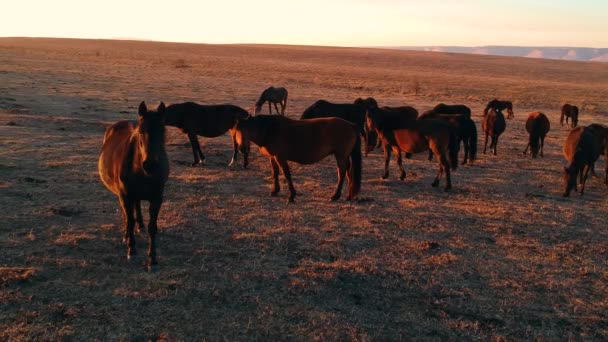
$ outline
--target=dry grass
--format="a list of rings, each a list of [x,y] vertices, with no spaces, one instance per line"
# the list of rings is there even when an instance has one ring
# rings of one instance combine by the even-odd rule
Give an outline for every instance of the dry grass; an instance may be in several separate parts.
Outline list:
[[[560,198],[561,144],[568,131],[558,126],[558,108],[564,100],[583,105],[580,123],[607,122],[608,100],[600,90],[608,88],[608,66],[601,64],[414,52],[277,46],[228,46],[64,40],[0,39],[0,213],[0,339],[249,340],[518,340],[607,339],[608,224],[606,188],[599,179],[592,179],[584,197]],[[328,203],[335,183],[335,162],[329,159],[314,167],[293,165],[294,182],[299,194],[294,205],[286,205],[286,185],[279,198],[270,198],[269,162],[255,152],[250,170],[226,168],[230,155],[228,136],[203,142],[208,161],[201,169],[186,166],[192,156],[183,134],[170,128],[167,145],[173,169],[160,219],[159,274],[144,273],[143,257],[129,265],[121,241],[117,200],[98,182],[96,164],[104,127],[115,120],[133,117],[139,101],[233,103],[249,109],[263,88],[275,84],[290,90],[289,116],[295,117],[319,97],[346,102],[360,96],[374,96],[384,105],[410,104],[424,110],[437,102],[463,102],[472,106],[476,122],[486,101],[496,96],[513,100],[516,112],[499,144],[499,156],[480,155],[479,161],[453,173],[454,191],[447,193],[429,187],[437,167],[421,154],[406,162],[408,180],[396,181],[396,167],[391,163],[391,180],[380,181],[382,158],[377,151],[364,159],[363,195],[371,200],[360,203]],[[524,125],[525,112],[543,110],[553,123],[542,160],[521,156],[526,140]],[[145,233],[137,238],[141,255],[147,246]],[[186,60],[190,68],[175,68],[175,60]],[[412,80],[420,81],[418,97],[411,90]]]

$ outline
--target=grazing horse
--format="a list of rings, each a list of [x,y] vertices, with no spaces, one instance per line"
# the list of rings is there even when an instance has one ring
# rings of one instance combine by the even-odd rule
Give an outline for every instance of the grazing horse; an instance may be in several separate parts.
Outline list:
[[[534,112],[529,114],[526,123],[526,130],[529,134],[529,142],[526,148],[523,152],[525,155],[530,147],[532,157],[535,158],[538,154],[540,147],[540,156],[543,157],[544,141],[545,138],[550,129],[550,123],[546,115],[540,112]]]
[[[581,126],[571,130],[564,144],[563,149],[564,157],[571,164],[567,167],[564,167],[564,175],[565,191],[562,195],[567,198],[573,188],[577,192],[576,180],[578,175],[581,185],[580,195],[583,195],[585,185],[589,172],[593,165],[599,157],[600,153],[600,145],[592,130],[587,127]]]
[[[357,130],[365,140],[367,150],[367,137],[365,131],[365,112],[369,106],[378,105],[372,97],[365,100],[361,99],[356,100],[355,103],[345,103],[337,104],[322,100],[317,101],[306,109],[301,116],[300,119],[307,119],[331,117],[337,117],[355,124]]]
[[[603,154],[605,157],[605,179],[604,181],[607,186],[608,184],[608,127],[600,124],[591,124],[587,126],[595,136],[600,145],[600,154]],[[595,175],[594,165],[592,165],[591,174]]]
[[[164,187],[169,175],[169,166],[168,159],[165,149],[165,105],[161,102],[156,112],[147,110],[145,103],[141,102],[139,109],[139,121],[120,121],[115,123],[106,130],[98,164],[98,172],[103,183],[111,192],[117,195],[121,207],[124,229],[124,236],[123,240],[127,245],[127,254],[128,260],[136,254],[135,246],[134,227],[136,219],[140,229],[144,228],[141,210],[141,201],[146,200],[150,202],[149,209],[150,220],[148,225],[149,243],[147,264],[148,270],[153,272],[158,271],[156,251],[157,218],[162,204]]]
[[[274,185],[271,195],[276,196],[280,189],[278,178],[279,167],[287,180],[290,193],[289,202],[294,202],[296,192],[292,182],[288,161],[304,164],[311,164],[316,163],[329,155],[335,155],[338,167],[338,184],[335,192],[330,200],[335,201],[341,197],[344,176],[347,177],[349,190],[347,199],[352,200],[358,195],[361,184],[361,138],[357,129],[352,123],[338,118],[324,118],[304,120],[294,120],[281,116],[259,115],[238,122],[235,127],[235,139],[242,152],[246,153],[249,148],[251,141],[258,145],[262,153],[270,158]]]
[[[288,92],[284,87],[269,87],[263,91],[255,105],[254,114],[255,115],[259,114],[261,110],[264,103],[268,101],[269,114],[272,114],[271,104],[274,104],[275,109],[278,114],[285,115],[285,109],[287,104]],[[281,105],[281,110],[278,109],[277,103]]]
[[[501,111],[501,112],[506,109],[507,111],[507,119],[512,119],[514,116],[513,110],[513,106],[511,101],[503,101],[496,99],[492,99],[494,100],[489,101],[484,110],[484,115],[485,117],[488,113],[490,109],[494,109],[496,111]]]
[[[213,138],[222,135],[231,130],[239,119],[244,119],[250,115],[247,111],[237,106],[231,105],[202,105],[192,102],[181,103],[169,105],[166,110],[167,114],[165,125],[180,128],[188,137],[192,148],[194,160],[192,166],[202,163],[205,159],[198,141],[197,134],[204,137]],[[237,145],[233,139],[233,154],[229,166],[235,165],[237,157]],[[244,160],[243,167],[246,168],[248,164],[248,155],[244,154]]]
[[[421,120],[396,121],[385,115],[380,111],[371,109],[367,111],[366,122],[370,130],[375,130],[378,135],[382,140],[385,148],[385,171],[382,177],[385,180],[388,176],[388,166],[390,158],[390,153],[391,147],[395,147],[406,152],[413,153],[419,153],[430,149],[435,155],[439,163],[439,171],[431,186],[438,187],[440,179],[445,171],[446,181],[445,191],[451,189],[451,183],[450,164],[452,169],[456,169],[458,164],[457,158],[458,148],[457,139],[448,123],[435,119]],[[405,180],[406,173],[398,157],[398,162],[401,172],[400,179]]]
[[[493,150],[493,154],[497,156],[497,145],[499,136],[505,131],[506,127],[506,122],[503,114],[499,111],[493,110],[495,109],[490,109],[487,115],[483,118],[482,125],[482,129],[485,134],[484,155],[486,151],[488,141],[488,137],[491,137],[490,149]]]
[[[465,105],[447,105],[443,103],[440,103],[431,110],[440,114],[453,114],[462,115],[468,118],[471,118],[471,112],[470,108]]]
[[[464,157],[462,165],[466,165],[468,161],[474,162],[476,158],[478,133],[475,122],[469,117],[465,115],[449,114],[441,114],[431,110],[422,114],[419,118],[419,120],[430,119],[440,119],[449,123],[455,130],[458,140],[458,146],[462,142],[464,149]],[[433,154],[429,151],[429,160],[432,160]]]
[[[560,123],[562,127],[564,124],[564,119],[565,117],[565,122],[568,127],[568,120],[570,117],[571,121],[570,127],[573,128],[577,126],[578,125],[578,121],[579,109],[577,106],[568,104],[567,103],[562,106],[561,111]]]

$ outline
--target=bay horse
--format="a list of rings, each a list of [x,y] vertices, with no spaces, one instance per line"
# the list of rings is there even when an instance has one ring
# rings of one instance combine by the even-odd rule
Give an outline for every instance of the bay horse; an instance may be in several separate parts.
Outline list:
[[[544,113],[538,112],[533,112],[528,115],[526,123],[526,130],[529,134],[529,142],[526,148],[523,152],[525,155],[530,147],[532,157],[535,158],[538,154],[540,148],[540,156],[543,157],[544,141],[545,138],[550,129],[550,123],[547,117]]]
[[[336,159],[338,168],[338,185],[330,201],[337,201],[341,196],[344,177],[348,178],[348,200],[355,199],[360,191],[362,166],[361,149],[361,138],[356,126],[345,120],[338,118],[326,118],[299,120],[294,120],[283,116],[257,115],[243,120],[239,120],[234,129],[235,139],[241,151],[247,154],[250,145],[250,141],[259,146],[261,152],[270,159],[274,184],[271,196],[276,196],[280,190],[278,178],[279,167],[287,180],[290,192],[289,203],[294,202],[296,192],[292,182],[288,161],[304,164],[315,164],[329,155],[334,155]]]
[[[385,147],[385,171],[382,177],[385,180],[388,176],[388,166],[390,158],[390,151],[392,147],[396,147],[398,151],[403,151],[411,153],[419,153],[430,149],[436,155],[439,165],[439,171],[431,186],[438,187],[441,177],[445,172],[446,180],[446,185],[444,190],[447,191],[452,188],[450,168],[456,169],[458,165],[457,156],[458,150],[457,138],[449,124],[440,120],[433,119],[423,120],[396,121],[385,115],[377,109],[369,109],[366,115],[366,123],[369,129],[375,131],[382,140]],[[406,173],[398,157],[398,163],[401,171],[400,180],[406,179]]]
[[[514,116],[513,110],[513,106],[511,101],[502,101],[495,98],[495,99],[492,100],[488,102],[484,110],[484,115],[485,117],[488,113],[490,109],[494,109],[496,111],[500,111],[507,110],[507,119],[512,119]]]
[[[578,125],[578,121],[579,109],[577,106],[566,103],[562,106],[561,111],[560,123],[562,127],[564,124],[564,119],[565,117],[565,122],[568,127],[568,119],[570,118],[571,122],[570,127],[573,128],[577,126]]]
[[[122,213],[124,234],[123,240],[127,245],[127,257],[129,261],[136,253],[134,231],[135,219],[140,229],[144,228],[141,210],[141,201],[146,200],[150,202],[149,209],[150,220],[148,225],[149,243],[147,266],[148,270],[152,272],[158,271],[158,265],[156,257],[156,245],[157,219],[162,204],[164,188],[169,175],[169,166],[168,159],[165,149],[165,127],[164,123],[166,112],[165,105],[161,102],[156,111],[148,111],[145,103],[141,102],[138,111],[139,117],[138,121],[119,121],[110,126],[105,132],[103,143],[98,163],[98,171],[103,184],[118,197]]]
[[[288,92],[285,87],[269,87],[263,91],[255,105],[254,111],[254,115],[260,114],[263,104],[268,101],[269,114],[272,114],[272,109],[271,104],[274,104],[275,109],[278,114],[285,115],[285,109],[287,104]],[[277,104],[281,105],[281,110],[278,109]]]
[[[400,121],[407,121],[416,120],[419,114],[417,110],[413,107],[409,106],[403,106],[393,107],[385,106],[378,108],[378,106],[369,106],[367,110],[373,109],[379,112],[382,112],[382,115],[386,116],[388,120],[399,122]],[[374,149],[382,146],[382,141],[378,139],[377,135],[374,130],[369,130],[366,124],[365,129],[368,143],[366,144],[365,153],[366,155]],[[411,156],[407,153],[406,156],[408,158]]]
[[[198,140],[197,135],[209,138],[213,138],[222,135],[231,130],[239,119],[244,119],[250,115],[247,111],[237,106],[228,104],[222,105],[202,105],[192,102],[187,102],[169,105],[166,109],[166,125],[176,127],[182,130],[187,135],[192,148],[194,162],[190,165],[195,166],[202,163],[205,159]],[[237,145],[233,138],[233,153],[229,166],[235,165],[237,158]],[[243,167],[246,168],[248,164],[248,155],[244,155]]]
[[[493,154],[497,156],[497,145],[499,136],[505,131],[506,127],[506,122],[504,116],[501,111],[490,109],[487,115],[483,117],[482,124],[482,129],[485,134],[484,155],[486,151],[488,141],[488,137],[491,137],[490,149],[493,150]]]
[[[462,141],[464,148],[464,156],[462,165],[466,165],[468,161],[474,162],[476,158],[478,134],[475,122],[469,117],[465,115],[453,114],[441,114],[432,110],[428,110],[419,117],[419,120],[430,119],[439,119],[449,123],[454,129],[456,133],[458,141],[458,147]],[[429,151],[429,160],[432,160],[433,154]]]
[[[591,124],[586,127],[594,134],[596,138],[599,143],[600,149],[600,154],[605,155],[605,178],[604,183],[608,186],[608,127],[600,124]],[[592,165],[591,174],[595,175],[594,165]]]
[[[578,192],[577,185],[577,176],[579,177],[581,188],[580,194],[583,195],[585,185],[589,172],[593,165],[599,157],[600,153],[600,145],[596,137],[590,128],[582,126],[572,129],[564,143],[563,150],[565,159],[570,163],[568,167],[564,167],[564,172],[563,177],[565,185],[564,197],[568,197],[572,189]]]
[[[449,105],[442,103],[440,103],[431,110],[440,114],[455,114],[464,116],[468,118],[471,118],[471,112],[470,108],[465,105],[457,104],[459,105]]]
[[[365,130],[365,113],[368,107],[373,106],[377,106],[377,102],[372,98],[366,99],[358,99],[353,103],[332,103],[325,100],[319,100],[317,101],[306,109],[301,116],[300,119],[309,119],[318,118],[337,117],[355,124],[357,130],[364,140],[366,144],[366,150],[368,145],[367,136]]]

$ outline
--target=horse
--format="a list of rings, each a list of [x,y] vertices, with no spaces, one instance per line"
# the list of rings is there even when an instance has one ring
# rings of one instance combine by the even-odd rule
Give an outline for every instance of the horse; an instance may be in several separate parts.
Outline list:
[[[608,127],[600,124],[591,124],[587,126],[595,136],[600,146],[600,154],[605,155],[605,178],[604,183],[608,186]],[[591,172],[592,175],[595,175],[594,165],[592,165]]]
[[[254,111],[254,115],[257,115],[261,110],[264,103],[268,101],[269,114],[272,114],[271,104],[274,104],[275,109],[278,114],[285,115],[285,109],[287,104],[288,92],[285,87],[269,87],[263,91],[255,105]],[[277,103],[281,105],[281,110],[278,110]]]
[[[577,126],[578,125],[578,121],[579,109],[577,106],[566,103],[562,106],[561,111],[560,123],[562,127],[564,124],[564,119],[565,117],[565,122],[568,127],[568,120],[570,117],[571,121],[570,127],[573,128]]]
[[[161,102],[156,111],[148,111],[145,103],[141,102],[138,111],[139,117],[138,121],[119,121],[110,126],[105,132],[103,143],[98,163],[98,173],[105,187],[117,196],[121,207],[124,230],[124,236],[123,240],[127,245],[127,257],[129,261],[136,253],[134,231],[135,219],[140,229],[145,229],[142,217],[141,208],[141,200],[149,201],[149,212],[150,218],[148,226],[149,244],[147,263],[148,271],[155,272],[159,269],[156,257],[156,245],[157,219],[162,204],[164,188],[169,175],[169,166],[168,159],[165,149],[165,126],[164,122],[166,113],[165,105]]]
[[[579,177],[581,185],[581,189],[580,194],[583,195],[585,185],[589,172],[593,165],[599,157],[600,153],[600,145],[596,137],[590,128],[582,126],[572,129],[564,143],[563,149],[564,157],[571,164],[567,167],[564,167],[564,172],[563,177],[565,186],[564,197],[568,197],[572,189],[578,191],[576,184],[576,178]]]
[[[529,148],[530,148],[533,159],[538,155],[539,149],[540,147],[540,156],[543,157],[544,141],[545,138],[550,129],[550,123],[547,117],[544,113],[538,112],[533,112],[528,115],[526,123],[526,130],[529,134],[529,142],[526,148],[523,152],[524,156],[526,154]]]
[[[486,151],[488,141],[488,137],[491,137],[490,149],[493,150],[493,154],[497,156],[497,145],[499,136],[505,131],[506,127],[506,122],[504,116],[501,111],[490,109],[487,115],[483,117],[482,124],[482,129],[485,134],[484,155]]]
[[[348,180],[348,200],[354,200],[360,192],[362,167],[361,148],[361,138],[357,127],[348,121],[338,118],[324,118],[301,120],[294,120],[281,116],[257,115],[237,122],[234,129],[235,139],[241,151],[247,154],[251,141],[258,145],[263,155],[269,156],[274,184],[271,196],[276,196],[280,190],[278,178],[279,167],[287,180],[290,193],[288,202],[293,203],[296,195],[291,176],[288,161],[304,164],[315,164],[329,155],[334,155],[336,159],[338,168],[338,185],[330,201],[336,201],[341,197],[344,175]]]
[[[458,147],[462,141],[464,148],[464,157],[462,165],[466,165],[468,161],[473,162],[476,160],[478,134],[475,122],[469,117],[465,115],[451,114],[441,114],[429,109],[419,117],[419,120],[430,119],[440,119],[449,123],[455,130],[458,140]],[[433,154],[429,151],[429,160],[432,160]]]
[[[440,103],[431,110],[440,114],[453,114],[462,115],[468,118],[471,118],[471,112],[470,108],[465,105],[447,105],[443,103]]]
[[[394,107],[384,106],[380,108],[377,106],[373,107],[368,107],[368,110],[372,109],[374,110],[381,111],[389,120],[393,120],[398,122],[403,120],[407,121],[416,120],[418,117],[418,111],[414,107],[408,106],[402,106]],[[381,140],[377,138],[375,131],[368,129],[366,124],[365,129],[367,137],[367,142],[365,149],[365,153],[366,155],[370,152],[375,148],[379,148],[382,144]],[[411,156],[407,153],[406,156],[408,158]],[[399,155],[401,154],[399,151]]]
[[[452,188],[450,168],[456,169],[458,165],[458,148],[457,139],[449,124],[440,120],[431,119],[423,120],[396,121],[385,115],[384,116],[382,111],[371,109],[366,113],[366,123],[369,129],[375,131],[382,140],[385,148],[385,171],[382,177],[385,180],[388,176],[388,168],[391,147],[395,147],[399,150],[411,153],[419,153],[431,149],[439,161],[439,171],[432,184],[433,187],[437,187],[444,172],[446,177],[446,185],[444,190],[447,191]],[[406,173],[401,163],[401,159],[399,155],[398,162],[401,171],[400,180],[406,179]]]
[[[513,106],[511,101],[502,101],[495,98],[495,99],[492,100],[488,102],[484,110],[484,118],[488,113],[489,109],[493,109],[496,111],[501,111],[501,112],[506,109],[507,111],[507,119],[512,119],[514,116],[513,110]]]
[[[202,163],[205,159],[198,141],[197,135],[210,138],[217,137],[224,134],[232,129],[238,120],[248,117],[249,113],[245,110],[237,106],[227,104],[223,105],[202,105],[192,102],[187,102],[169,105],[166,109],[166,118],[165,125],[179,128],[188,136],[192,149],[194,161],[191,165],[195,166]],[[237,158],[237,146],[233,139],[233,154],[229,166],[235,165]],[[244,155],[243,167],[246,168],[248,164],[248,155]]]
[[[359,98],[353,103],[342,103],[338,104],[329,102],[325,100],[319,100],[317,101],[306,109],[301,116],[300,119],[307,119],[333,117],[341,118],[354,124],[366,143],[366,150],[369,143],[367,140],[367,135],[365,131],[365,113],[367,109],[372,106],[377,106],[377,102],[373,98],[363,99]]]

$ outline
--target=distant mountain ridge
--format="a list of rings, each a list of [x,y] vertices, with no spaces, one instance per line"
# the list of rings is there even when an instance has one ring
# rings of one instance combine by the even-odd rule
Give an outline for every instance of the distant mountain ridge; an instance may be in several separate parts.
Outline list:
[[[447,46],[399,46],[395,47],[385,47],[394,49],[405,50],[444,52],[491,55],[536,58],[564,60],[602,62],[608,62],[608,48],[592,48],[570,47],[530,47],[508,46],[489,46],[469,47]]]

